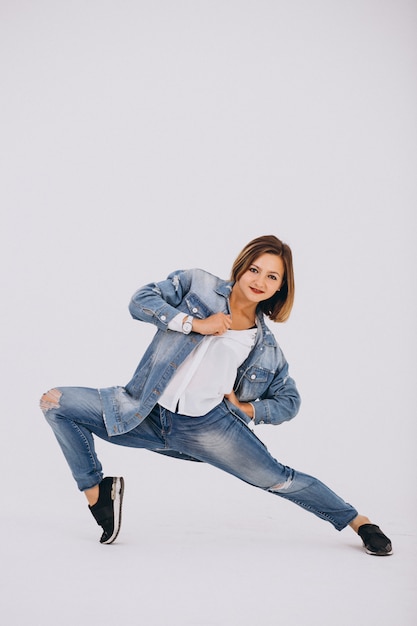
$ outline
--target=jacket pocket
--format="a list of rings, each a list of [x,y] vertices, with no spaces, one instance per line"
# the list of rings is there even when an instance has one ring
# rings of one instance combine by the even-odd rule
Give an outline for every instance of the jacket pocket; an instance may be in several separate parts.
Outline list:
[[[209,316],[213,314],[212,310],[201,300],[197,294],[193,292],[189,292],[185,297],[185,302],[188,309],[190,315],[197,318],[204,319]]]
[[[252,366],[245,372],[241,381],[238,396],[241,401],[253,401],[261,397],[266,392],[274,377],[274,373],[267,369],[254,366]]]

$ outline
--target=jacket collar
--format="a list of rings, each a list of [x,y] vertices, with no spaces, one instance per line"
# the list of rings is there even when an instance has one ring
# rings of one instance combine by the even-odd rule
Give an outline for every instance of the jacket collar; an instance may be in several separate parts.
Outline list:
[[[261,331],[259,339],[264,345],[272,347],[276,347],[277,343],[275,338],[272,332],[269,328],[265,322],[264,315],[261,311],[257,311],[257,328]]]
[[[229,298],[229,295],[230,297],[234,282],[232,281],[225,281],[223,280],[219,282],[220,283],[216,286],[215,290],[218,294],[224,297]]]
[[[276,340],[272,332],[268,327],[265,322],[264,318],[264,314],[260,311],[258,311],[256,316],[257,320],[257,327],[260,335],[259,340],[265,345],[273,347],[277,346]],[[233,287],[234,281],[226,281],[222,280],[224,281],[220,281],[215,290],[220,295],[226,298],[229,298]]]

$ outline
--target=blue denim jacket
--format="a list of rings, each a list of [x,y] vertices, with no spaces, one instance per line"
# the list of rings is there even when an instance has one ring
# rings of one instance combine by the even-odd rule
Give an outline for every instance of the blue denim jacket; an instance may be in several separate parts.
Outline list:
[[[177,368],[202,340],[204,336],[194,332],[187,335],[168,329],[168,323],[180,312],[199,318],[205,318],[217,312],[230,313],[229,298],[233,284],[200,269],[174,271],[163,281],[146,285],[138,290],[133,296],[129,308],[132,318],[154,324],[157,328],[157,332],[140,362],[132,378],[126,386],[100,389],[105,421],[109,435],[122,434],[136,427],[152,410]],[[272,333],[265,322],[263,313],[259,312],[257,316],[257,336],[255,344],[247,358],[238,369],[234,389],[239,400],[243,402],[253,402],[255,412],[254,424],[279,424],[292,418],[298,413],[300,398],[295,383],[288,373],[288,364]],[[247,423],[251,421],[249,417],[230,402],[225,400],[230,410]]]

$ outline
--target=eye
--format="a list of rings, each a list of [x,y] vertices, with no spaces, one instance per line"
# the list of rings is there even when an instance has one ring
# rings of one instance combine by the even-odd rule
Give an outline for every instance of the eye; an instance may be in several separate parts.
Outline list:
[[[277,277],[275,275],[271,275],[268,277],[275,281],[277,280]]]
[[[248,270],[253,273],[257,273],[259,271],[254,267],[252,267]]]

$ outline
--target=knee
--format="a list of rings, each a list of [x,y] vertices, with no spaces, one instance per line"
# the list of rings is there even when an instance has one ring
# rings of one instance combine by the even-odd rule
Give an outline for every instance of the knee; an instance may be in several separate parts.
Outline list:
[[[54,388],[43,394],[40,400],[40,407],[45,416],[46,416],[48,412],[52,409],[58,409],[60,406],[60,399],[63,393],[59,389]]]
[[[268,492],[275,493],[284,493],[291,490],[291,486],[293,485],[294,479],[294,473],[295,472],[291,471],[284,482],[276,484],[268,488],[267,489]]]

